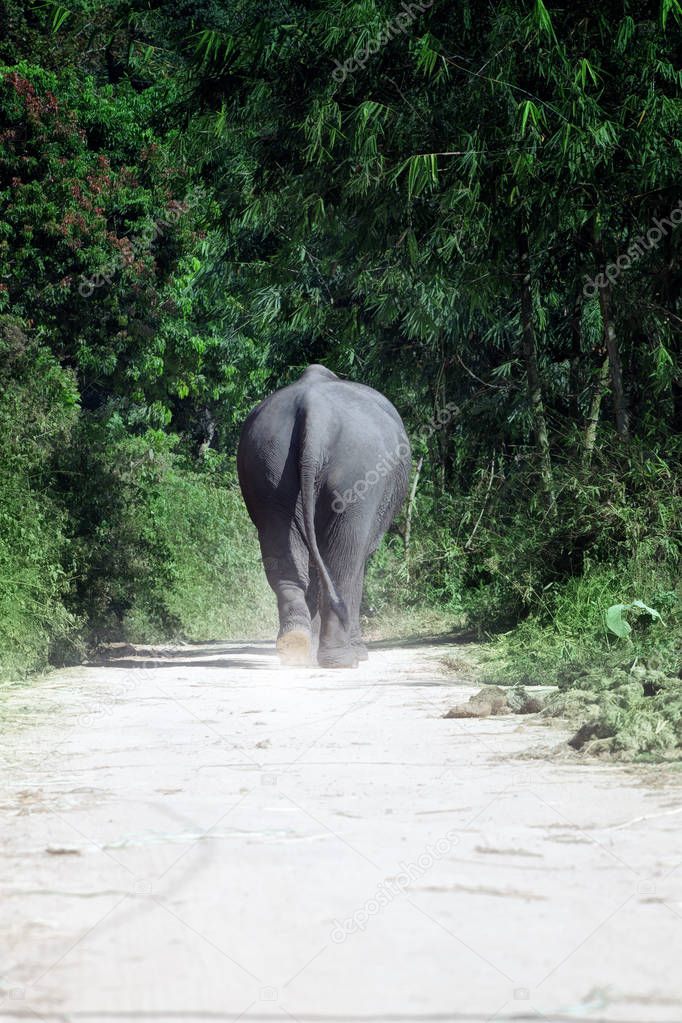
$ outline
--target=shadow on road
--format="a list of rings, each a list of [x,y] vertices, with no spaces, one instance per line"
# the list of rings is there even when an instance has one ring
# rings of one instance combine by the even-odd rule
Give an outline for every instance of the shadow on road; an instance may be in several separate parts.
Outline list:
[[[216,641],[193,644],[187,642],[177,647],[162,647],[134,646],[130,644],[115,644],[103,649],[89,663],[94,666],[149,670],[153,668],[199,667],[212,668],[249,669],[272,668],[277,662],[274,644],[266,641],[238,644]]]
[[[92,666],[145,670],[160,668],[194,667],[224,669],[244,669],[248,670],[271,669],[279,664],[274,643],[266,640],[240,644],[218,641],[199,643],[185,643],[177,647],[161,647],[135,646],[126,643],[114,644],[101,650],[98,656],[89,662]],[[451,646],[455,644],[467,644],[476,640],[472,632],[460,632],[427,636],[420,635],[371,641],[366,644],[370,651],[411,648],[416,646],[425,647]]]
[[[274,657],[260,661],[235,658],[197,659],[179,659],[171,657],[161,657],[153,658],[145,657],[138,659],[130,658],[108,659],[96,662],[97,666],[147,670],[161,668],[191,667],[243,669],[249,670],[268,669],[277,666],[278,662]]]
[[[440,634],[430,636],[414,635],[397,639],[389,639],[373,641],[368,641],[366,645],[371,650],[402,648],[418,646],[427,646],[462,645],[472,643],[477,641],[475,634],[471,631],[460,631],[452,633]]]

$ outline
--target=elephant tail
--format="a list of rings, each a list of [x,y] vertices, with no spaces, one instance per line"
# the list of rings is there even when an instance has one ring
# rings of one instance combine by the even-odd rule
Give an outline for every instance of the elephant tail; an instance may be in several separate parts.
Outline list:
[[[315,496],[316,470],[320,460],[311,450],[312,445],[309,433],[306,428],[305,418],[301,424],[301,439],[299,459],[299,473],[302,513],[306,544],[316,566],[320,580],[330,606],[338,616],[344,627],[348,628],[349,616],[345,602],[340,598],[318,547],[315,529]]]

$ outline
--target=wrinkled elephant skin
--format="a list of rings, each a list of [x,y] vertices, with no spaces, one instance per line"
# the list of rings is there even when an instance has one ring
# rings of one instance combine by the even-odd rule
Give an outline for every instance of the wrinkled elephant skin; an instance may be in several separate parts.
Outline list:
[[[318,663],[325,667],[352,667],[367,654],[360,633],[359,615],[366,564],[400,508],[407,491],[410,467],[410,447],[400,416],[388,400],[369,386],[342,380],[323,366],[312,365],[292,384],[268,396],[248,417],[241,432],[237,461],[240,484],[249,515],[257,528],[265,572],[277,599],[280,625],[277,646],[283,664]]]

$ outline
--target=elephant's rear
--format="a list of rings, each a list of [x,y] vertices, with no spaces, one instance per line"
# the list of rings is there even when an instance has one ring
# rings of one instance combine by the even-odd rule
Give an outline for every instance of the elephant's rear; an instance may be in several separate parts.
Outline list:
[[[257,527],[267,577],[277,596],[280,616],[278,647],[282,656],[312,649],[312,618],[321,614],[320,663],[329,666],[352,665],[362,654],[359,623],[359,608],[366,560],[378,545],[407,493],[410,463],[409,445],[399,414],[381,394],[361,385],[341,381],[323,367],[310,367],[297,383],[272,394],[247,418],[240,437],[237,461],[240,483],[249,514]]]
[[[319,499],[336,515],[351,513],[353,508],[358,512],[361,506],[375,509],[378,527],[383,520],[388,525],[404,499],[408,486],[410,467],[410,446],[400,417],[388,400],[365,386],[340,383],[338,388],[329,388],[329,416],[334,424],[332,451],[325,459]]]
[[[340,380],[331,376],[306,387],[300,381],[269,396],[249,416],[243,426],[237,452],[237,467],[241,488],[252,520],[258,526],[263,502],[271,509],[292,512],[301,491],[301,468],[308,474],[314,471],[316,498],[338,514],[339,495],[347,497],[346,505],[355,504],[371,488],[376,494],[392,487],[398,506],[406,494],[410,463],[410,448],[400,416],[388,400],[371,388]]]
[[[277,507],[291,510],[295,504],[298,492],[298,473],[293,471],[296,460],[297,425],[295,404],[284,399],[282,390],[266,398],[247,418],[242,428],[237,451],[237,469],[241,490],[251,519],[258,529],[265,514]]]

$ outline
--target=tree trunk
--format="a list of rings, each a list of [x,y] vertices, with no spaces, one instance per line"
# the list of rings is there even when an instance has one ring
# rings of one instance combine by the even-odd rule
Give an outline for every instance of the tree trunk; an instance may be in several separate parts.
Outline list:
[[[548,431],[538,366],[536,340],[533,319],[530,260],[528,237],[523,229],[519,231],[518,242],[520,281],[522,344],[529,396],[531,404],[536,441],[540,457],[540,471],[551,514],[556,514],[556,501]]]
[[[423,457],[420,457],[416,465],[406,511],[406,520],[404,534],[405,557],[406,563],[407,580],[409,583],[410,573],[411,528],[413,512],[418,484],[423,463]]]
[[[603,340],[609,363],[610,378],[617,434],[622,441],[629,440],[629,422],[623,382],[622,364],[616,334],[611,315],[612,295],[612,284],[605,274],[606,256],[603,241],[597,227],[597,220],[593,218],[593,242],[597,265],[601,268],[600,281],[598,285],[599,301],[602,319]]]
[[[200,422],[201,437],[197,453],[198,458],[205,459],[212,443],[215,435],[217,425],[211,413],[210,409],[204,408],[201,413]]]
[[[582,308],[583,298],[582,289],[580,288],[574,302],[570,318],[571,349],[569,359],[569,400],[574,413],[576,423],[580,417],[579,400],[581,373],[583,362],[583,351]]]
[[[608,386],[610,367],[610,362],[608,354],[603,362],[593,389],[583,437],[582,461],[585,468],[590,465],[596,441],[598,423],[599,419],[602,400]]]
[[[491,461],[489,478],[482,505],[473,529],[468,539],[464,545],[464,551],[470,551],[474,537],[479,527],[486,509],[495,474],[495,468],[496,454],[494,451]]]
[[[617,434],[622,441],[627,441],[629,437],[629,422],[624,390],[622,364],[615,331],[610,312],[611,308],[611,286],[604,277],[604,284],[599,289],[599,298],[603,327],[603,336],[610,369],[611,387],[613,397]]]

